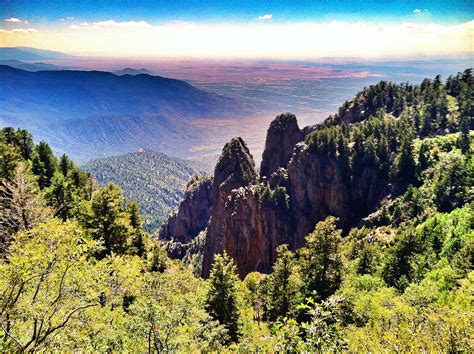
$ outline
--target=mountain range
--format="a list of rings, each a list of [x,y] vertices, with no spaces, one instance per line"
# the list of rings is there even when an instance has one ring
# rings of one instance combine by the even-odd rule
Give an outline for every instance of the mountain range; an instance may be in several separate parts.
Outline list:
[[[3,60],[9,60],[32,61],[37,60],[60,59],[68,59],[73,58],[73,56],[62,52],[41,49],[28,47],[21,47],[0,47],[0,58]]]
[[[120,76],[123,75],[133,75],[148,74],[152,74],[151,71],[147,70],[148,69],[142,68],[138,69],[132,68],[127,67],[120,70],[114,71],[113,73]]]
[[[59,153],[65,152],[79,162],[84,162],[90,159],[133,151],[141,147],[146,147],[182,157],[192,145],[200,142],[198,133],[188,124],[196,119],[208,119],[237,117],[246,114],[236,100],[195,87],[184,81],[145,74],[119,76],[109,72],[68,70],[31,72],[3,65],[0,69],[0,125],[26,128],[39,138],[48,141],[55,151]]]

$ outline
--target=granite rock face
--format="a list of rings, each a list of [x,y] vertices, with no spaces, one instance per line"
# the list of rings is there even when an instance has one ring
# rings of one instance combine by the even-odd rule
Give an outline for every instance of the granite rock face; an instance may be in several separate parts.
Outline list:
[[[239,188],[249,186],[257,182],[257,174],[255,171],[255,163],[251,154],[244,141],[240,138],[234,138],[224,146],[222,153],[215,167],[213,183],[212,204],[211,214],[207,228],[206,239],[203,254],[202,275],[208,277],[214,258],[214,254],[223,252],[226,248],[226,240],[225,235],[229,233],[225,221],[227,216],[226,205],[233,191]]]
[[[271,271],[272,266],[276,259],[275,249],[278,245],[291,242],[293,232],[291,225],[288,195],[284,187],[272,189],[264,183],[240,188],[232,192],[226,204],[222,220],[223,249],[235,260],[239,275],[243,277],[250,272],[257,271],[266,273]]]
[[[190,243],[201,231],[205,229],[209,220],[212,203],[212,179],[208,177],[204,177],[196,176],[188,182],[183,201],[180,203],[178,211],[172,214],[168,219],[160,228],[158,232],[158,238],[163,241],[168,241],[167,244],[168,251],[173,258],[183,258],[186,251],[186,245]]]
[[[271,123],[266,135],[265,149],[262,156],[262,160],[260,170],[260,177],[269,177],[281,167],[286,167],[293,153],[293,149],[297,143],[303,140],[304,135],[298,126],[297,120],[295,115],[290,113],[285,113],[276,117]]]
[[[295,147],[295,152],[288,166],[289,191],[291,203],[291,212],[295,227],[293,236],[294,240],[294,247],[297,248],[304,246],[304,239],[307,234],[312,232],[317,222],[326,218],[327,216],[332,215],[340,218],[341,227],[350,223],[351,218],[351,211],[349,207],[349,197],[347,187],[347,180],[340,168],[337,159],[329,158],[312,152],[305,143],[300,143]]]

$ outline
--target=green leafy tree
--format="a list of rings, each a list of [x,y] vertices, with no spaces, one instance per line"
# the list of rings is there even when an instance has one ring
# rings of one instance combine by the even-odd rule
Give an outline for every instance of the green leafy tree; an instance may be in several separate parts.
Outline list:
[[[90,315],[89,309],[99,306],[100,282],[93,264],[88,261],[89,257],[98,247],[97,243],[86,236],[75,222],[62,223],[57,220],[52,219],[32,229],[19,233],[12,245],[8,261],[0,263],[0,340],[0,350],[24,352],[52,349],[62,345],[67,337],[60,336],[63,332],[70,329],[70,334],[78,336],[85,316]]]
[[[262,290],[262,283],[266,275],[258,272],[250,272],[245,278],[243,282],[245,286],[246,291],[244,295],[244,299],[248,305],[252,307],[253,311],[253,320],[259,322],[261,321],[262,309],[264,301]]]
[[[225,253],[222,255],[215,255],[213,266],[210,273],[209,281],[209,287],[205,303],[205,310],[227,330],[230,341],[235,342],[241,337],[240,311],[238,301],[238,287],[239,279],[236,273],[236,267],[234,261]]]

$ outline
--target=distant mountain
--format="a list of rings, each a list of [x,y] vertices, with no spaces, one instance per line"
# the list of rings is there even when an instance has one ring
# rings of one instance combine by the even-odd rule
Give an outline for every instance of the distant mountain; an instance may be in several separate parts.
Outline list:
[[[95,177],[99,185],[103,186],[112,180],[122,188],[127,198],[139,202],[144,220],[145,228],[149,231],[155,230],[161,223],[178,205],[183,196],[187,182],[195,175],[203,175],[205,168],[194,162],[171,157],[167,155],[149,150],[142,149],[136,152],[91,161],[81,167],[85,170],[91,172]]]
[[[27,129],[40,139],[47,140],[58,153],[66,152],[78,162],[113,154],[121,154],[143,146],[176,155],[191,148],[198,138],[195,127],[190,126],[193,120],[203,118],[233,118],[246,114],[237,101],[193,86],[183,81],[145,74],[117,76],[109,72],[93,71],[74,71],[70,70],[30,72],[0,65],[0,126],[10,125]]]
[[[0,60],[0,65],[6,65],[18,69],[35,72],[38,71],[46,71],[57,70],[74,69],[71,67],[67,67],[41,62],[34,62],[30,63],[17,60]]]
[[[69,59],[74,57],[72,55],[57,51],[54,51],[41,49],[29,47],[19,46],[21,47],[16,47],[16,48],[25,52],[26,52],[38,55],[44,58],[51,59]]]
[[[0,109],[0,113],[26,115],[36,119],[41,118],[42,122],[55,121],[69,119],[82,119],[93,116],[124,115],[159,115],[186,118],[198,118],[211,117],[217,114],[226,112],[233,101],[227,98],[197,88],[183,81],[152,75],[118,76],[109,72],[95,71],[74,71],[70,70],[30,72],[6,66],[0,66],[0,83],[3,89],[0,93],[0,100],[4,102]]]
[[[3,60],[22,60],[26,61],[39,60],[43,60],[48,58],[42,56],[35,53],[29,52],[12,47],[13,48],[5,47],[1,47],[0,50],[0,58]]]
[[[144,68],[137,69],[131,68],[126,68],[116,71],[113,72],[113,73],[120,76],[123,75],[135,75],[146,74],[150,74],[152,73],[148,70]]]
[[[40,49],[28,47],[0,47],[0,60],[10,60],[31,61],[36,60],[57,59],[61,59],[72,58],[73,56],[60,52]]]

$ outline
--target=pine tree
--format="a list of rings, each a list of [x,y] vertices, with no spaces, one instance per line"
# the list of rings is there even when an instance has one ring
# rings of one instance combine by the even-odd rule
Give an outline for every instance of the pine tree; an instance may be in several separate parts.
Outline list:
[[[343,265],[341,256],[339,249],[342,242],[341,231],[335,227],[337,219],[331,216],[317,224],[314,231],[306,237],[306,246],[299,251],[302,259],[301,274],[304,274],[304,294],[309,297],[316,295],[320,299],[325,299],[336,291],[340,286],[342,279],[342,269]]]
[[[470,121],[469,117],[464,115],[461,115],[460,120],[460,130],[461,134],[458,141],[459,148],[460,148],[463,154],[465,154],[469,153],[470,149],[471,140],[470,137],[470,131],[469,127]]]
[[[85,227],[90,233],[94,239],[103,241],[104,249],[97,255],[100,259],[112,253],[123,254],[127,252],[127,246],[134,235],[134,229],[130,223],[130,216],[125,204],[125,199],[122,195],[119,187],[113,183],[109,183],[102,189],[93,194],[89,206],[83,219],[85,220]]]
[[[139,204],[135,202],[129,202],[127,205],[128,212],[130,216],[130,224],[134,231],[129,243],[129,253],[134,255],[143,256],[145,252],[145,246],[144,241],[145,237],[143,227],[143,223],[140,212]]]
[[[401,143],[400,150],[397,157],[394,165],[394,169],[393,173],[394,183],[396,187],[395,190],[396,193],[402,192],[407,186],[416,184],[416,166],[415,161],[413,157],[412,142],[408,133],[408,136],[404,136]]]
[[[289,250],[287,245],[282,245],[277,248],[277,259],[273,267],[273,272],[263,281],[263,286],[266,297],[264,308],[264,317],[270,321],[275,321],[283,318],[289,315],[294,309],[298,296],[300,284],[298,275],[296,271],[296,262],[294,253]]]
[[[51,149],[48,144],[42,141],[36,147],[35,151],[36,155],[33,159],[33,173],[39,177],[39,185],[41,189],[45,188],[51,185],[52,179],[56,170],[57,161]]]
[[[236,267],[234,262],[224,251],[224,255],[215,255],[213,266],[211,270],[209,281],[209,287],[205,303],[205,309],[213,318],[226,328],[231,342],[237,342],[241,334],[240,323],[240,313],[238,305],[238,284],[239,280],[236,271]]]
[[[59,168],[62,174],[67,178],[68,172],[72,166],[72,162],[68,157],[66,154],[63,154],[60,159],[59,164]]]

